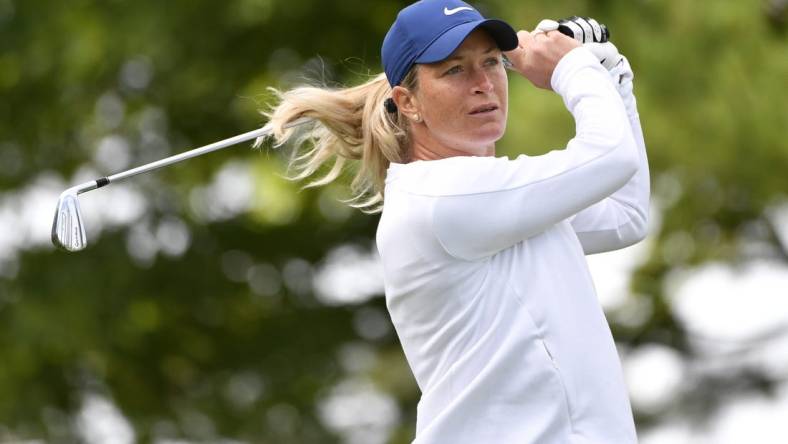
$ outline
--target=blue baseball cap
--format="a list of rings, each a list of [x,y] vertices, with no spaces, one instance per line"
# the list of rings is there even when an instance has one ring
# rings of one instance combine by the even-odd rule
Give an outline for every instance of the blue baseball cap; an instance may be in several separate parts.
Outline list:
[[[505,22],[497,19],[486,19],[470,5],[460,0],[420,0],[401,10],[385,37],[381,51],[383,67],[389,82],[392,87],[400,84],[404,77],[415,63],[431,63],[443,60],[450,56],[472,31],[480,27],[485,29],[503,51],[514,50],[518,45],[518,37],[513,28]]]

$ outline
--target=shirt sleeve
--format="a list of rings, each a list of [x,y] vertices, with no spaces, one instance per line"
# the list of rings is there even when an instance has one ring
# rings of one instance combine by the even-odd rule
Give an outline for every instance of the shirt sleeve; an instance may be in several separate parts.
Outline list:
[[[626,184],[638,170],[638,153],[623,102],[610,80],[607,72],[587,49],[580,47],[572,50],[558,63],[551,79],[552,88],[560,95],[576,122],[576,134],[563,150],[556,150],[540,156],[521,155],[513,160],[502,158],[480,158],[464,171],[453,171],[467,183],[483,183],[481,190],[434,197],[432,218],[435,235],[449,254],[461,259],[474,260],[484,258],[537,234],[609,196]]]
[[[633,90],[632,77],[628,62],[624,60],[624,69],[629,75],[621,75],[615,68],[611,73],[618,83],[614,82],[625,105],[628,117],[628,125],[636,143],[638,156],[638,170],[625,185],[601,201],[581,211],[571,218],[571,224],[577,235],[586,254],[591,254],[615,250],[629,246],[642,240],[647,234],[650,188],[649,168],[645,144]]]

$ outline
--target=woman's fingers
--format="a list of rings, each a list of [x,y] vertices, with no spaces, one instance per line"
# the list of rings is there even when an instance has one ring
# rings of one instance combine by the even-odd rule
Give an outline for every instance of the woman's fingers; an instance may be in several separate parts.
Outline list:
[[[516,70],[532,82],[535,86],[546,89],[551,89],[550,81],[555,67],[562,57],[574,48],[581,44],[555,30],[549,30],[553,25],[548,23],[547,30],[538,29],[531,33],[524,31],[518,31],[519,45],[517,49],[506,54]]]
[[[532,44],[533,38],[529,32],[525,31],[517,31],[518,41],[518,47],[510,51],[504,53],[511,63],[513,68],[518,72],[522,73],[525,66],[526,60],[527,48]]]
[[[521,30],[517,32],[517,34],[519,42],[519,48],[520,48],[524,49],[531,44],[533,40],[533,36],[530,32],[523,30]]]
[[[549,19],[545,19],[540,21],[534,31],[541,31],[546,32],[559,29],[559,22]]]

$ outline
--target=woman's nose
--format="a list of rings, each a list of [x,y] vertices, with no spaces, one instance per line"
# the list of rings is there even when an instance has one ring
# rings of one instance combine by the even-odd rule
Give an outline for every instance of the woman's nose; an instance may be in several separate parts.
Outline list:
[[[494,87],[489,75],[485,71],[481,70],[477,71],[474,77],[473,92],[474,94],[487,93],[492,92]]]

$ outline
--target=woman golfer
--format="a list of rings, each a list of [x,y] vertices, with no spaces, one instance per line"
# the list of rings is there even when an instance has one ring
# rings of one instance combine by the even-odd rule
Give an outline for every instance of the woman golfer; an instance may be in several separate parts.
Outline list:
[[[623,248],[639,241],[646,235],[649,183],[647,160],[627,61],[615,51],[606,55],[603,65],[590,49],[556,31],[515,33],[504,21],[484,19],[472,6],[457,0],[423,0],[401,10],[383,42],[382,57],[385,73],[358,87],[339,90],[305,87],[285,92],[270,116],[281,144],[294,134],[282,125],[304,115],[320,121],[305,133],[311,149],[292,161],[300,177],[307,177],[329,162],[332,168],[315,184],[324,184],[336,178],[347,160],[357,161],[354,178],[355,206],[382,213],[377,233],[377,245],[382,259],[387,307],[422,395],[418,405],[415,443],[532,444],[623,444],[637,441],[622,370],[611,333],[597,298],[584,255]],[[495,144],[506,132],[508,93],[504,54],[516,72],[538,87],[555,90],[576,121],[576,134],[564,148],[539,156],[495,157]],[[529,118],[526,114],[511,117],[513,126]]]

